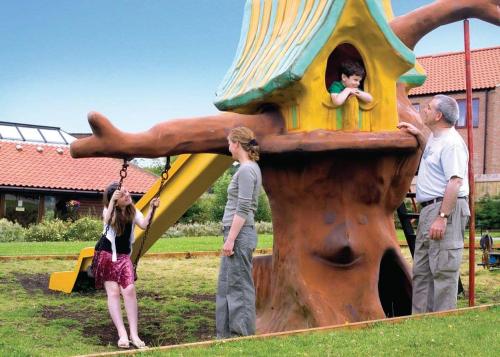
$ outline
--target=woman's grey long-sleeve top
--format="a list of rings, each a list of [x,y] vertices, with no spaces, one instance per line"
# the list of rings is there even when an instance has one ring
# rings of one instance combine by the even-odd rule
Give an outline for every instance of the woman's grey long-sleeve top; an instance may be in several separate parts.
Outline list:
[[[245,219],[245,225],[254,225],[254,215],[256,211],[258,203],[258,199],[262,182],[261,172],[257,162],[251,161],[240,165],[239,169],[232,178],[227,191],[228,197],[224,212],[223,221],[222,219],[223,226],[231,226],[234,215],[235,214]]]

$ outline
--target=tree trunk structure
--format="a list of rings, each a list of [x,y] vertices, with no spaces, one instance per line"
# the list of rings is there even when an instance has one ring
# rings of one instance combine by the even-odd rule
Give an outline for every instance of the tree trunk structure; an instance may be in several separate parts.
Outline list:
[[[259,333],[272,332],[336,324],[411,314],[411,278],[410,269],[401,254],[395,233],[393,213],[402,200],[413,176],[418,160],[413,159],[404,151],[388,152],[339,150],[331,152],[270,156],[262,159],[263,180],[273,213],[274,245],[272,256],[255,257],[254,276],[257,292],[257,328]]]

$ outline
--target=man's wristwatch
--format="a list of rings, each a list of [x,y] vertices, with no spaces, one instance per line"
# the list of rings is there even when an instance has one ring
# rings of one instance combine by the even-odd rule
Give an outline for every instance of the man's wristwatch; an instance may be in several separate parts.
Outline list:
[[[439,212],[439,217],[444,218],[446,218],[446,220],[449,216],[449,214],[446,214],[442,212]]]

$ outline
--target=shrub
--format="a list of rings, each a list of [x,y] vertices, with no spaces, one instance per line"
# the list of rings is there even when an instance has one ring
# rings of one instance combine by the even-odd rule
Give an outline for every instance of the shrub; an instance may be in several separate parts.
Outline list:
[[[178,223],[188,224],[189,223],[198,223],[210,221],[211,217],[212,202],[212,198],[208,194],[204,194],[189,208],[179,220]]]
[[[215,183],[213,187],[213,198],[211,204],[211,220],[215,222],[220,222],[222,219],[226,202],[227,202],[227,189],[232,177],[231,170],[227,170]]]
[[[192,237],[205,236],[214,236],[221,235],[221,226],[220,222],[206,222],[202,223],[192,223],[184,224],[180,223],[175,225],[171,227],[164,233],[163,237],[183,237],[188,236]]]
[[[95,218],[89,217],[84,217],[77,220],[70,225],[64,234],[63,239],[66,241],[97,241],[101,235],[103,230],[103,224],[101,220]]]
[[[258,205],[257,210],[255,214],[255,221],[259,221],[270,222],[272,221],[272,217],[271,210],[269,203],[268,198],[264,190],[261,190],[258,201]]]
[[[500,228],[500,195],[495,196],[491,197],[487,195],[479,199],[479,200],[476,204],[476,225],[485,228],[496,229]]]
[[[273,227],[271,222],[261,221],[262,222],[257,222],[255,223],[255,227],[257,231],[258,234],[273,234]]]
[[[0,242],[5,242],[24,241],[25,237],[25,230],[22,226],[17,223],[10,222],[10,221],[4,218],[0,220]]]
[[[171,227],[163,234],[162,238],[187,237],[212,236],[221,236],[222,234],[221,227],[222,229],[221,222],[205,222],[203,223],[196,223],[184,224],[180,223],[175,225]],[[272,234],[273,230],[272,227],[272,223],[268,222],[256,222],[255,226],[258,234]]]
[[[53,220],[45,220],[38,224],[33,225],[29,226],[26,231],[25,238],[26,241],[35,241],[39,242],[44,241],[64,241],[64,236],[69,224],[58,219]]]

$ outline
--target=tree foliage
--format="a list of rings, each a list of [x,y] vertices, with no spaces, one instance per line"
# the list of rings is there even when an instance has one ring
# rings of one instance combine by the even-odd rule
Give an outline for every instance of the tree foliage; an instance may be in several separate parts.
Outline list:
[[[479,200],[476,204],[476,225],[484,228],[495,229],[500,229],[500,195],[492,197],[487,195],[479,199]]]

